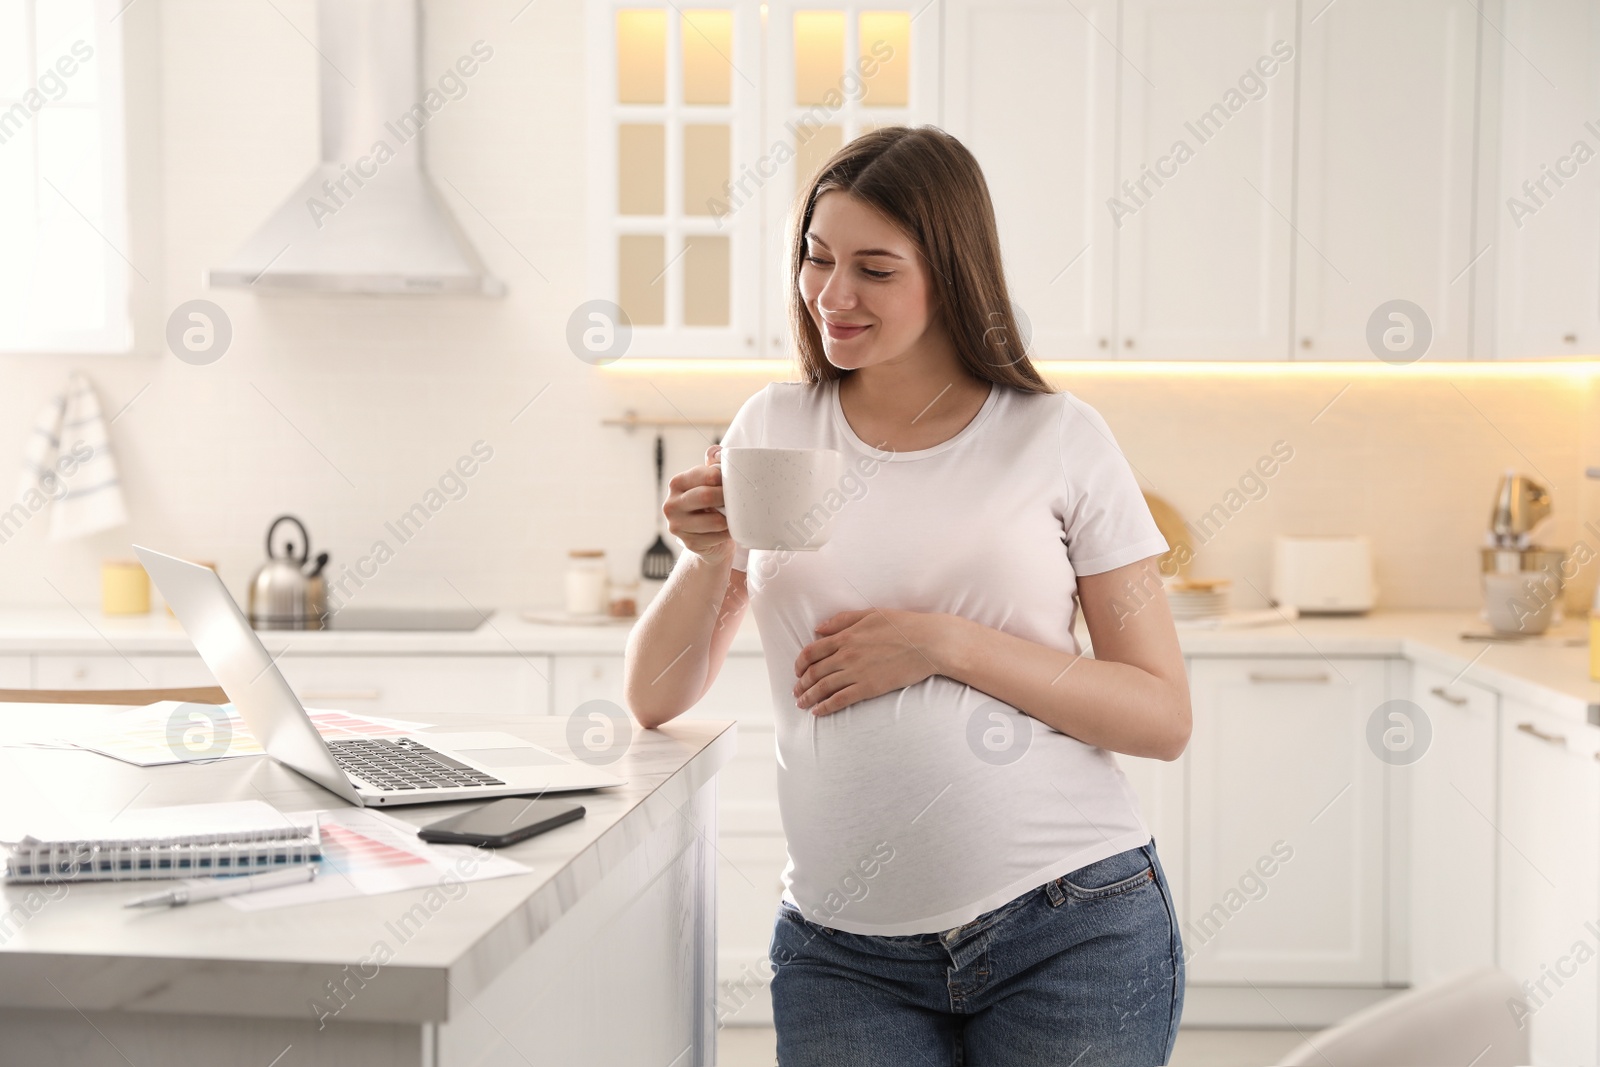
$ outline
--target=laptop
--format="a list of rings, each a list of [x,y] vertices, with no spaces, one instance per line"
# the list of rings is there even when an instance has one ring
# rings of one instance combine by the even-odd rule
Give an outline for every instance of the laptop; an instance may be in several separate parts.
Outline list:
[[[135,545],[134,550],[228,698],[269,756],[357,806],[390,806],[625,786],[626,780],[504,733],[486,732],[324,740],[215,570]]]

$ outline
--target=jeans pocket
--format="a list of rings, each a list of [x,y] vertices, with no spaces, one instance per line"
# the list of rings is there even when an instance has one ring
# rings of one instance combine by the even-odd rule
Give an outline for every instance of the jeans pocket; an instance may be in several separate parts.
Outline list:
[[[1086,865],[1061,877],[1058,882],[1062,890],[1071,898],[1082,901],[1101,900],[1121,895],[1155,883],[1155,870],[1143,848],[1134,848]]]

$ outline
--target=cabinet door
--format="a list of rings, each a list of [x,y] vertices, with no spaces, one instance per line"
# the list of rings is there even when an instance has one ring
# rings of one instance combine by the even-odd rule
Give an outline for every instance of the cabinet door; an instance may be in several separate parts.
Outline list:
[[[1529,1002],[1535,1014],[1529,1021],[1533,1064],[1594,1064],[1597,1060],[1596,1006],[1600,1004],[1600,973],[1594,957],[1600,937],[1596,916],[1600,900],[1600,862],[1595,845],[1600,839],[1600,733],[1578,721],[1553,715],[1513,700],[1502,699],[1499,891],[1499,966],[1519,983],[1531,983]]]
[[[549,659],[541,656],[298,656],[291,652],[279,657],[278,667],[304,705],[417,721],[442,726],[472,727],[486,714],[502,714],[509,711],[531,716],[546,714],[548,702]]]
[[[1121,88],[1116,213],[1118,269],[1117,314],[1120,356],[1159,359],[1285,359],[1289,351],[1293,175],[1295,3],[1291,0],[1124,0],[1121,56],[1117,64]]]
[[[1505,357],[1593,354],[1600,345],[1600,227],[1600,125],[1600,11],[1584,0],[1522,0],[1505,4],[1502,39],[1484,37],[1484,48],[1497,52],[1501,75],[1498,196],[1494,197],[1498,227],[1496,246],[1483,261],[1494,265],[1498,283],[1496,356]],[[1485,176],[1492,176],[1494,156],[1490,155]]]
[[[1396,780],[1410,791],[1411,816],[1409,849],[1411,981],[1420,986],[1461,970],[1495,965],[1494,893],[1497,840],[1493,822],[1497,808],[1496,769],[1498,694],[1422,665],[1414,665],[1412,699],[1426,721],[1429,740],[1419,759],[1396,766]],[[1416,723],[1395,722],[1395,729],[1411,728],[1413,741],[1418,736]]]
[[[1067,5],[1051,0],[951,0],[944,5],[944,103],[946,128],[971,150],[982,167],[994,206],[1010,294],[1031,325],[1031,352],[1035,359],[1106,358],[1112,354],[1115,230],[1108,204],[1115,190],[1116,80],[1118,60],[1114,44],[1117,6],[1114,0]]]
[[[1366,744],[1367,720],[1385,699],[1385,661],[1311,658],[1194,659],[1191,668],[1194,728],[1188,755],[1190,770],[1189,904],[1184,932],[1191,980],[1205,982],[1271,982],[1317,984],[1381,984],[1384,980],[1384,764]]]
[[[1295,356],[1307,359],[1375,359],[1367,337],[1369,321],[1380,306],[1401,299],[1420,307],[1431,328],[1425,359],[1469,359],[1470,262],[1493,238],[1485,235],[1471,248],[1476,134],[1476,59],[1479,13],[1469,0],[1346,0],[1324,7],[1325,0],[1302,7],[1297,214]],[[1383,358],[1406,363],[1422,358],[1423,326],[1414,322],[1411,334],[1394,333]]]

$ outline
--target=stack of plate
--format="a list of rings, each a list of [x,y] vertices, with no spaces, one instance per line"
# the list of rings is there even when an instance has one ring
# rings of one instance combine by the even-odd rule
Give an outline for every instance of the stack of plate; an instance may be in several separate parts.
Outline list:
[[[1207,580],[1181,580],[1169,583],[1166,590],[1173,618],[1177,620],[1187,620],[1209,618],[1225,615],[1228,611],[1228,581],[1220,579]]]

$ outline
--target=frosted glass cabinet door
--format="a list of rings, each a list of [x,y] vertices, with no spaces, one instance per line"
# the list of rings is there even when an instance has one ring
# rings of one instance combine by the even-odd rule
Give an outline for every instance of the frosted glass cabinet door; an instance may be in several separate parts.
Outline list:
[[[946,128],[965,143],[981,164],[994,206],[1011,296],[1031,325],[1031,355],[1037,359],[1107,358],[1112,355],[1115,226],[1108,202],[1114,194],[1117,55],[1115,49],[1116,3],[1091,1],[1070,6],[1055,0],[950,0],[945,5],[944,80]]]
[[[1117,219],[1119,355],[1126,358],[1282,360],[1289,350],[1295,67],[1280,58],[1295,40],[1296,14],[1294,0],[1123,0],[1120,72],[1121,106]]]
[[[763,154],[738,171],[739,189],[760,189],[762,218],[763,358],[786,358],[793,350],[788,314],[792,209],[812,176],[836,150],[864,132],[883,125],[938,123],[940,18],[937,5],[881,3],[807,3],[802,0],[772,0],[766,5],[765,100],[761,141]]]
[[[1382,358],[1397,363],[1469,359],[1469,309],[1475,280],[1469,266],[1493,237],[1484,236],[1471,248],[1476,107],[1476,53],[1480,15],[1471,0],[1339,0],[1312,20],[1308,14],[1301,29],[1297,238],[1295,260],[1296,291],[1294,356],[1309,360]],[[1428,324],[1398,322],[1379,358],[1368,345],[1367,324],[1379,306],[1397,300],[1410,301],[1425,313]]]

